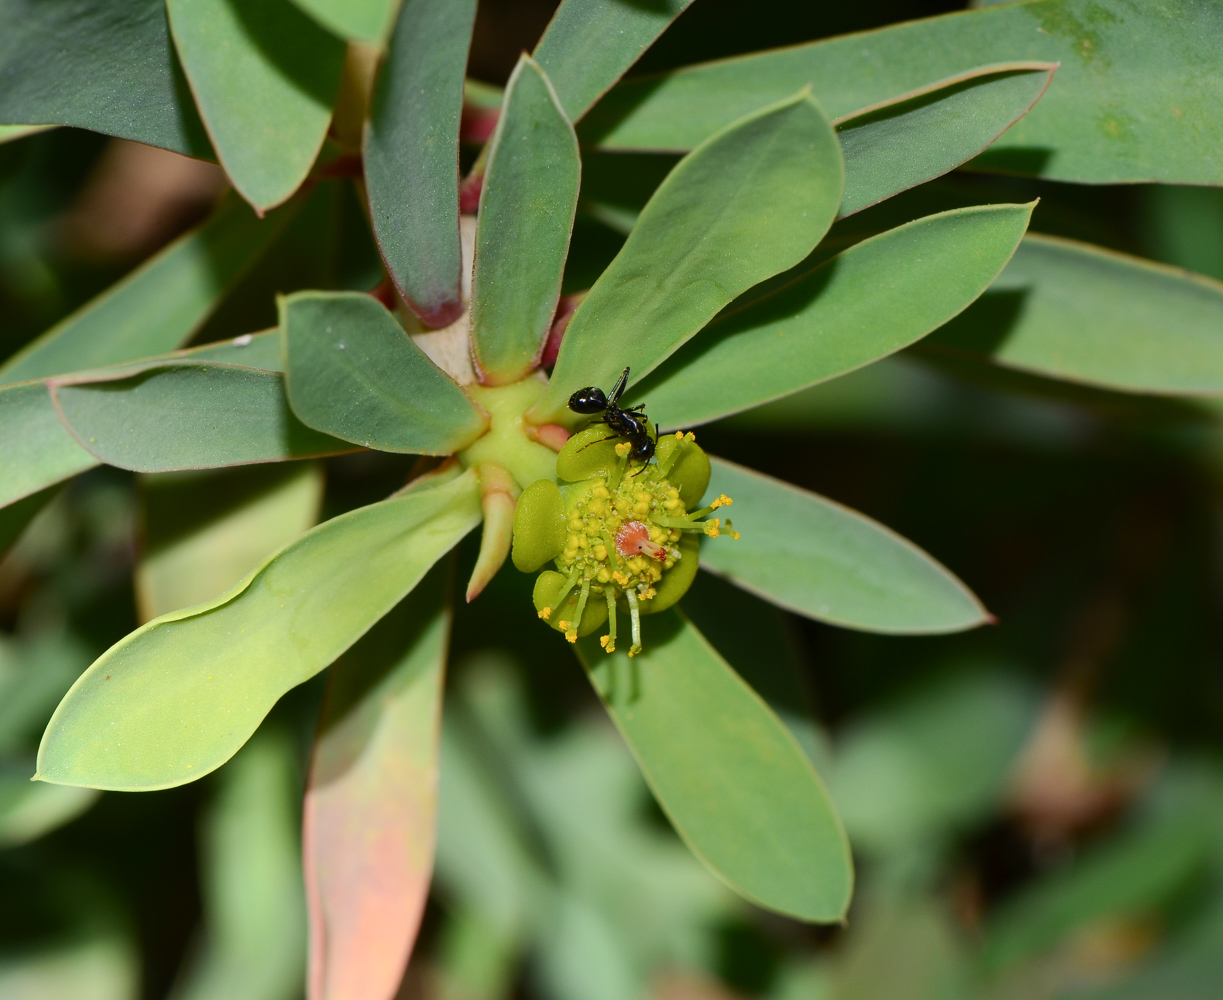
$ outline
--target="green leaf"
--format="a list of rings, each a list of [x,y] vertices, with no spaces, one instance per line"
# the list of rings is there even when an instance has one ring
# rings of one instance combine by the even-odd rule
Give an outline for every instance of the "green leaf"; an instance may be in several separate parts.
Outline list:
[[[0,506],[0,561],[26,529],[26,528],[59,491],[54,487],[48,487],[38,492],[27,496],[7,506]]]
[[[95,804],[100,793],[92,789],[37,784],[30,782],[31,761],[27,759],[10,759],[0,762],[0,850],[31,842],[75,819]]]
[[[967,11],[630,80],[617,86],[584,121],[583,141],[624,149],[682,150],[693,147],[738,117],[807,85],[834,119],[988,63],[1028,60],[1062,63],[1055,82],[1037,108],[992,147],[978,165],[1063,180],[1096,183],[1155,181],[1202,184],[1223,183],[1223,163],[1216,154],[1223,139],[1223,77],[1206,71],[1223,47],[1223,23],[1212,5],[1180,0],[1153,5],[1142,0],[1043,0]]]
[[[242,274],[264,252],[294,216],[299,206],[287,206],[261,221],[241,202],[234,198],[210,220],[165,248],[137,269],[52,328],[0,367],[0,383],[18,382],[134,360],[171,351],[189,339]]]
[[[647,402],[650,416],[664,428],[692,426],[756,406],[858,368],[905,347],[947,322],[987,290],[1014,252],[1026,228],[1033,206],[998,205],[955,210],[923,218],[857,244],[803,274],[787,275],[772,287],[751,291],[631,391],[631,400]]]
[[[462,313],[458,186],[458,148],[465,71],[476,5],[475,0],[403,0],[387,57],[378,76],[364,143],[364,169],[374,229],[388,271],[401,295],[428,326],[445,327]]]
[[[479,207],[472,286],[472,348],[484,381],[498,384],[518,381],[536,365],[556,310],[577,200],[581,168],[577,139],[546,76],[530,58],[523,55],[508,84],[505,106],[490,144]]]
[[[394,0],[295,0],[298,6],[335,34],[348,39],[381,46],[389,31],[396,7]]]
[[[289,410],[281,374],[232,366],[181,362],[152,366],[140,373],[126,376],[73,376],[50,382],[51,396],[64,424],[87,451],[109,465],[141,472],[161,472],[313,457],[352,451],[351,445],[303,426]]]
[[[836,123],[845,163],[846,183],[839,216],[847,216],[958,167],[986,148],[1024,116],[1042,96],[1053,79],[1055,64],[1020,64],[986,67]]]
[[[624,247],[595,284],[570,321],[547,392],[531,413],[538,422],[562,417],[569,395],[586,384],[610,388],[626,364],[641,378],[684,343],[739,293],[806,258],[833,221],[840,201],[844,175],[837,138],[819,108],[803,93],[734,124],[692,152],[674,168],[647,204]]]
[[[118,6],[107,0],[7,0],[0,12],[0,63],[4,68],[5,85],[0,91],[0,122],[15,125],[68,125],[125,138],[195,156],[211,158],[212,150],[171,46],[163,0],[129,0]]]
[[[577,121],[633,64],[692,0],[664,0],[660,2],[640,3],[623,0],[563,0],[536,49],[535,57],[555,86],[569,120]]]
[[[395,995],[419,927],[431,881],[437,826],[437,782],[443,675],[450,624],[446,574],[439,565],[415,591],[334,664],[313,753],[303,819],[305,868],[312,919],[311,995],[322,997],[389,997]]]
[[[260,213],[288,199],[305,179],[322,145],[339,85],[344,56],[344,44],[286,0],[166,0],[172,35],[195,99],[224,169],[238,191]]]
[[[0,125],[0,144],[5,143],[54,128],[56,126],[32,125]]]
[[[578,642],[577,649],[595,687],[638,762],[657,800],[692,851],[736,891],[762,906],[805,920],[831,922],[843,918],[851,892],[852,870],[847,841],[821,781],[790,732],[682,615],[673,609],[642,620],[643,652],[631,660],[624,651],[606,655],[593,637]]]
[[[295,414],[310,427],[365,446],[385,451],[440,455],[451,454],[472,443],[487,428],[487,420],[459,386],[433,364],[378,301],[363,293],[302,292],[280,299],[282,341],[289,397]]]
[[[727,511],[741,535],[738,541],[724,534],[703,544],[700,565],[745,589],[798,614],[837,625],[874,632],[912,634],[954,632],[975,627],[991,619],[970,591],[952,574],[923,551],[875,521],[817,495],[715,457],[710,492],[729,494],[735,505]]]
[[[0,506],[4,506],[39,492],[98,464],[98,459],[85,450],[61,422],[46,384],[33,381],[0,388]]]
[[[325,522],[280,552],[220,599],[152,621],[116,644],[84,672],[55,712],[40,745],[37,778],[56,783],[131,790],[172,787],[198,778],[226,762],[248,738],[280,696],[329,665],[407,594],[444,553],[481,521],[478,481],[473,471],[449,482],[362,508]]]
[[[997,364],[1077,383],[1125,391],[1175,395],[1223,395],[1223,283],[1155,263],[1063,239],[1029,235],[989,292],[975,305],[930,339],[930,349],[984,354]]]
[[[255,1000],[299,996],[302,988],[306,926],[297,828],[299,778],[295,743],[285,732],[264,730],[220,775],[218,794],[205,813],[201,831],[201,891],[204,914],[203,938],[172,993],[173,1000]]]
[[[256,466],[216,472],[171,474],[144,478],[141,482],[141,554],[133,577],[140,622],[210,600],[231,588],[271,555],[316,524],[322,497],[324,476],[316,464]]]

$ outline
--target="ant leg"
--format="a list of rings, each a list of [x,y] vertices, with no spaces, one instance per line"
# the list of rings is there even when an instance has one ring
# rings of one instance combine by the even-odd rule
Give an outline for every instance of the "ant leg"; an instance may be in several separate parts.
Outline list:
[[[589,442],[578,449],[577,454],[592,446],[616,439],[614,438],[618,437],[614,433],[598,440]]]
[[[608,395],[608,401],[610,405],[615,405],[625,390],[630,371],[630,369],[627,365],[615,384],[612,390]]]

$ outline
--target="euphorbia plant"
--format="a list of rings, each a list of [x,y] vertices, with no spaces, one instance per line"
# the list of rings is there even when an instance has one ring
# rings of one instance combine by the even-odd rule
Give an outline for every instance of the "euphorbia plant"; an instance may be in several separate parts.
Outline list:
[[[989,617],[970,591],[932,558],[878,524],[819,496],[703,452],[690,428],[775,400],[909,346],[963,311],[994,282],[1020,245],[1033,205],[997,204],[942,211],[878,233],[839,221],[974,158],[1033,107],[1054,75],[1052,58],[998,41],[987,55],[869,95],[831,121],[809,71],[775,62],[762,90],[715,66],[735,100],[683,105],[681,74],[632,102],[633,83],[614,91],[583,135],[611,147],[685,152],[642,204],[584,185],[577,123],[682,8],[566,0],[532,58],[523,56],[508,83],[495,130],[462,183],[456,172],[472,1],[406,0],[393,22],[366,110],[361,69],[373,64],[338,36],[381,43],[390,5],[363,3],[361,19],[322,3],[270,4],[249,24],[221,0],[169,0],[169,31],[196,103],[177,104],[184,133],[162,143],[216,156],[263,221],[234,204],[6,364],[0,401],[25,449],[2,499],[18,502],[99,461],[145,473],[300,459],[366,449],[431,457],[396,495],[337,516],[273,551],[237,585],[204,603],[160,614],[99,657],[66,696],[44,734],[36,777],[49,782],[134,791],[181,785],[220,767],[245,743],[283,693],[335,663],[306,793],[304,847],[312,918],[311,995],[380,998],[394,993],[419,923],[432,859],[437,737],[449,618],[446,574],[430,571],[481,524],[481,547],[465,596],[474,601],[511,555],[518,570],[537,574],[534,604],[517,609],[568,638],[676,830],[715,873],[749,900],[805,921],[842,919],[853,883],[847,843],[819,776],[783,723],[699,633],[681,610],[698,565],[790,611],[851,629],[926,634],[971,628]],[[189,339],[226,284],[191,270],[208,248],[234,275],[259,254],[327,175],[352,173],[357,161],[386,279],[375,292],[302,290],[279,299],[279,329],[149,359]],[[630,228],[624,246],[581,298],[560,298],[578,198]],[[654,454],[633,456],[632,441],[584,420],[567,403],[584,386],[609,390],[626,367],[633,375],[622,405],[644,407]],[[1011,364],[1047,370],[1068,362],[1021,338]],[[286,63],[256,43],[263,33],[299,42]],[[1037,241],[1028,259],[1064,253],[1081,263],[1094,252]],[[368,652],[361,638],[386,615],[399,624],[376,634],[394,648]],[[343,71],[345,110],[319,156]],[[1089,360],[1058,375],[1107,383]],[[157,33],[144,9],[122,31]],[[719,531],[719,521],[734,498],[734,531]],[[208,139],[192,131],[196,108]]]

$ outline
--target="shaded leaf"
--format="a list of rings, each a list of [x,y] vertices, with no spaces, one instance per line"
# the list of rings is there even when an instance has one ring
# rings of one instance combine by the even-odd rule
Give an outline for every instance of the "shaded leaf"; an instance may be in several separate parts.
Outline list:
[[[362,293],[302,292],[280,299],[281,327],[289,398],[295,413],[306,425],[355,443],[385,451],[441,455],[453,453],[472,443],[487,428],[487,419],[464,392],[422,352],[380,302]]]
[[[622,0],[565,0],[556,12],[535,51],[535,57],[555,86],[563,108],[570,120],[577,121],[637,60],[675,18],[685,10],[692,0],[663,0],[651,3],[640,3]]]
[[[141,623],[167,613],[207,601],[230,589],[272,554],[312,527],[317,521],[323,490],[322,470],[315,463],[247,467],[219,472],[171,474],[141,480],[142,550],[134,575],[137,609]]]
[[[530,58],[523,56],[508,83],[505,106],[492,139],[481,194],[476,235],[471,312],[473,353],[485,381],[496,384],[517,381],[535,366],[556,310],[577,200],[581,166],[576,137],[546,76]]]
[[[0,995],[26,1000],[57,1000],[68,997],[78,1000],[136,1000],[140,995],[140,960],[134,947],[117,934],[101,933],[82,939],[74,939],[48,949],[12,954],[0,960]]]
[[[351,451],[351,445],[306,427],[290,412],[281,374],[224,365],[184,362],[153,366],[137,374],[108,377],[104,374],[51,381],[50,391],[61,420],[84,449],[107,464],[140,472],[162,472],[314,457]]]
[[[459,233],[458,168],[459,133],[465,71],[476,5],[475,0],[403,0],[387,56],[378,77],[364,143],[364,171],[374,229],[386,267],[399,292],[427,326],[442,327],[456,320],[463,310],[460,284],[461,256]]]
[[[742,291],[804,259],[835,218],[843,183],[841,156],[834,133],[818,107],[802,94],[746,118],[701,145],[675,167],[647,204],[624,247],[595,284],[570,321],[547,393],[530,413],[537,422],[561,418],[569,395],[584,384],[610,388],[625,365],[631,365],[638,380],[665,359]]]
[[[649,414],[663,428],[691,426],[758,405],[868,364],[912,343],[949,320],[989,288],[1012,255],[1026,228],[1033,206],[999,205],[955,210],[921,219],[868,239],[801,274],[786,275],[770,286],[749,292],[629,393],[632,402],[647,401]]]
[[[93,789],[32,783],[29,778],[33,770],[33,757],[25,758],[11,758],[0,764],[0,850],[31,842],[75,819],[96,803],[100,793]]]
[[[1062,63],[1055,82],[1037,108],[996,143],[977,165],[1062,180],[1097,183],[1153,181],[1218,185],[1223,179],[1223,163],[1216,154],[1223,137],[1223,77],[1205,71],[1223,45],[1223,23],[1212,6],[1179,0],[1156,6],[1137,0],[1116,0],[1103,8],[1094,0],[1042,0],[993,6],[633,79],[617,86],[584,121],[582,140],[616,148],[681,150],[691,148],[735,119],[809,84],[829,115],[838,118],[985,64],[1021,60]]]
[[[61,422],[47,387],[41,382],[29,382],[0,388],[0,507],[28,497],[98,464],[98,459],[85,450]]]
[[[430,884],[437,827],[437,784],[442,685],[450,623],[445,572],[440,567],[332,667],[306,793],[303,843],[312,928],[309,995],[314,1000],[393,996],[401,980],[421,919]]]
[[[930,339],[930,348],[987,355],[995,363],[1051,377],[1115,390],[1175,395],[1223,395],[1223,284],[1211,279],[1081,243],[1032,234],[1023,241],[1009,265],[982,300]]]
[[[16,540],[22,535],[26,528],[59,491],[54,487],[49,487],[36,493],[27,496],[7,506],[0,507],[0,559],[2,559]]]
[[[806,756],[785,727],[684,617],[672,609],[642,620],[643,652],[631,660],[624,651],[606,655],[593,637],[581,640],[576,648],[608,710],[629,745],[660,805],[690,848],[732,888],[758,904],[801,919],[830,922],[843,917],[853,881],[848,845],[826,792]]]
[[[286,0],[166,0],[172,35],[195,99],[223,167],[239,193],[260,212],[286,201],[302,183],[322,145],[339,85],[344,56],[344,44]]]
[[[701,549],[701,566],[782,607],[814,619],[866,631],[910,634],[952,632],[975,627],[990,619],[977,600],[956,577],[920,549],[871,519],[815,494],[715,457],[709,493],[726,493],[735,500],[729,512],[741,537],[737,540],[724,536],[706,542]]]
[[[377,45],[384,41],[389,31],[396,6],[393,0],[293,0],[299,6],[335,34],[345,38]]]
[[[411,590],[438,559],[481,520],[478,485],[473,471],[445,484],[367,506],[325,522],[277,554],[228,593],[211,602],[152,621],[116,644],[86,670],[59,706],[46,731],[39,754],[39,778],[57,783],[136,790],[169,787],[193,780],[224,763],[246,741],[278,698],[331,663]]]
[[[0,63],[4,68],[5,87],[0,88],[0,122],[16,125],[68,125],[129,139],[199,157],[212,157],[212,150],[172,48],[163,0],[132,0],[117,6],[108,0],[7,0],[0,12]]]
[[[217,798],[206,812],[201,831],[201,890],[204,914],[203,934],[171,994],[171,1000],[295,1000],[302,988],[305,930],[305,908],[296,825],[299,783],[295,747],[285,732],[264,730],[219,775]]]
[[[298,206],[287,206],[260,222],[244,203],[232,198],[212,219],[174,242],[124,278],[39,337],[0,367],[0,382],[18,382],[135,360],[170,351],[182,345],[207,318],[231,286],[268,247],[293,217]]]

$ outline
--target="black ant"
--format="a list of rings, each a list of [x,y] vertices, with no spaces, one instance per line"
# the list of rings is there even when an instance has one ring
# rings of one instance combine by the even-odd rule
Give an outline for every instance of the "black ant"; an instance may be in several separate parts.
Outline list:
[[[580,389],[570,397],[568,405],[571,410],[582,415],[600,414],[599,421],[607,425],[615,435],[628,439],[631,447],[630,456],[637,461],[646,462],[655,454],[656,441],[651,437],[647,419],[643,411],[645,403],[626,409],[620,408],[617,404],[627,385],[630,369],[626,367],[608,396],[600,388],[592,386]]]

